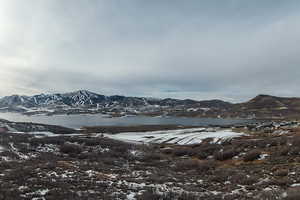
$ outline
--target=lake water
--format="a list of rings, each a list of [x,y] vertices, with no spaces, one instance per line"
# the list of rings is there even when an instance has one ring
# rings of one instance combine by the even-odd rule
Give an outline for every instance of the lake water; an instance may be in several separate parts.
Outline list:
[[[109,118],[103,115],[99,114],[69,115],[65,115],[43,116],[45,115],[27,116],[16,113],[0,113],[0,118],[5,119],[10,121],[21,122],[28,122],[39,123],[64,126],[71,128],[79,128],[83,126],[121,126],[144,125],[177,125],[196,126],[219,125],[228,125],[245,123],[250,122],[250,120],[234,119],[223,119],[201,118],[196,118],[174,117],[157,117],[135,116],[129,117]]]

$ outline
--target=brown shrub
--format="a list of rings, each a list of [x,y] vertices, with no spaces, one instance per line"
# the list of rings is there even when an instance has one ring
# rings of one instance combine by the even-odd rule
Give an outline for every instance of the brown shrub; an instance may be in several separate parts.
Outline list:
[[[30,145],[33,146],[37,146],[47,144],[62,145],[66,142],[65,139],[66,138],[60,137],[45,137],[41,138],[32,138],[30,141]]]
[[[61,168],[68,169],[74,168],[74,166],[71,162],[67,161],[58,161],[56,165]]]
[[[193,149],[185,147],[178,147],[180,148],[175,148],[173,151],[173,155],[176,156],[180,157],[183,156],[189,155],[193,155],[194,153]]]
[[[251,175],[253,176],[247,176],[246,174],[238,173],[240,174],[236,174],[231,177],[230,176],[230,181],[235,184],[246,185],[251,185],[257,182],[258,182],[259,178],[258,177]]]
[[[277,139],[279,145],[286,145],[288,141],[288,138],[285,136],[283,136]]]
[[[287,176],[289,172],[287,169],[281,169],[277,170],[274,174],[276,176]]]
[[[82,151],[82,149],[80,145],[70,143],[67,143],[63,144],[60,148],[60,152],[67,154],[80,154]]]
[[[285,147],[280,148],[279,153],[280,156],[284,156],[288,155],[291,149],[291,148],[287,146],[283,146]]]
[[[204,144],[206,145],[202,145],[199,149],[196,150],[199,152],[204,152],[208,154],[209,155],[213,155],[213,153],[221,149],[222,147],[221,145],[215,144]]]
[[[217,182],[222,183],[223,183],[228,180],[228,178],[236,174],[236,171],[231,169],[221,168],[223,169],[218,169],[214,170],[213,175],[209,176],[209,181]]]
[[[299,200],[300,198],[300,189],[298,188],[296,189],[292,189],[287,192],[287,197],[283,199],[286,200]]]
[[[149,190],[151,189],[148,190],[144,192],[142,192],[144,193],[136,198],[139,200],[158,200],[162,199],[162,196],[157,193],[153,190]]]
[[[186,159],[188,160],[183,160],[178,162],[176,165],[175,169],[178,171],[193,170],[197,170],[199,172],[205,172],[215,167],[216,165],[217,164],[213,161],[202,161],[191,159]]]
[[[141,159],[141,161],[145,162],[149,162],[157,160],[161,160],[163,159],[163,155],[159,153],[155,152],[149,152],[145,154]]]
[[[198,152],[197,152],[195,156],[200,159],[206,159],[209,155],[209,153],[202,151]]]
[[[282,191],[280,190],[272,190],[270,191],[263,191],[259,193],[257,197],[259,197],[256,199],[265,200],[269,200],[282,199]]]
[[[179,161],[176,165],[176,170],[181,171],[195,169],[199,168],[198,167],[200,162],[198,160],[190,159],[186,159],[188,160],[183,160]]]
[[[294,136],[292,139],[292,145],[295,146],[300,147],[300,136]]]
[[[92,138],[94,139],[86,139],[84,142],[85,146],[96,146],[101,144],[99,140]]]
[[[300,154],[300,146],[293,146],[292,148],[291,146],[290,152],[289,150],[290,155],[294,155],[295,156]]]
[[[283,177],[279,178],[276,178],[271,180],[270,184],[279,186],[284,187],[286,187],[292,184],[293,182],[287,177]]]
[[[173,149],[171,148],[167,148],[169,147],[166,148],[162,148],[161,151],[162,153],[167,154],[172,154],[173,153]]]
[[[234,149],[228,149],[230,150],[226,150],[221,152],[220,151],[215,153],[214,156],[215,159],[221,161],[222,161],[226,160],[231,159],[238,154]]]
[[[164,174],[151,174],[147,180],[148,181],[152,183],[156,183],[161,184],[168,182],[172,182],[173,180],[173,178],[168,176]]]
[[[248,162],[249,161],[253,161],[259,158],[261,154],[261,151],[257,150],[253,150],[247,153],[246,154],[244,157],[244,161]]]
[[[194,149],[194,156],[195,156],[200,159],[206,159],[208,156],[213,155],[213,154],[221,149],[221,145],[215,144],[211,144],[207,143],[205,144],[204,144],[195,148]]]

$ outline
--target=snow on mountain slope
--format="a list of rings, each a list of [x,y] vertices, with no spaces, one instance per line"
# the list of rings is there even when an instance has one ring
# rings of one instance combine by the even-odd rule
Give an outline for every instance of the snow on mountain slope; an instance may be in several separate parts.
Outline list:
[[[104,107],[148,107],[165,106],[169,107],[182,106],[192,106],[199,107],[203,106],[201,101],[188,100],[168,99],[159,99],[139,97],[129,97],[117,95],[111,96],[106,96],[87,91],[88,90],[80,90],[78,91],[61,94],[42,94],[31,96],[24,96],[16,95],[0,98],[0,108],[8,108],[20,106],[27,108],[38,107],[43,107],[52,105],[56,106],[60,106],[83,107],[81,106]],[[208,107],[220,106],[225,107],[231,104],[226,102],[216,104],[215,105],[213,101]],[[207,104],[207,101],[203,102],[203,103]]]

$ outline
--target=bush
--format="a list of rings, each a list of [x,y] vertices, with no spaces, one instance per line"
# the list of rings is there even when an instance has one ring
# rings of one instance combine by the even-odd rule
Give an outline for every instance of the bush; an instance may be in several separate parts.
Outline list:
[[[299,190],[293,189],[295,190],[291,190],[287,192],[287,197],[283,199],[286,200],[299,200],[300,198],[300,190],[298,189]]]
[[[228,180],[228,178],[236,174],[237,172],[235,170],[223,168],[222,169],[218,169],[214,170],[213,175],[209,176],[209,179],[207,179],[211,182],[212,180],[212,182],[216,182],[223,183]]]
[[[172,182],[173,180],[173,178],[165,174],[162,173],[164,172],[157,174],[153,174],[149,175],[149,179],[148,177],[147,182],[151,182],[153,184],[163,184],[168,182]]]
[[[257,150],[253,150],[247,153],[246,154],[244,157],[244,161],[246,162],[253,161],[259,158],[261,154],[261,151]]]
[[[287,176],[289,172],[287,169],[279,169],[281,170],[277,170],[274,174],[276,176]]]
[[[284,147],[283,147],[279,150],[279,154],[280,156],[284,156],[288,155],[291,149],[289,148],[291,147],[286,146]]]
[[[141,200],[161,200],[162,198],[162,196],[154,191],[155,190],[150,190],[150,189],[146,191],[136,199]]]
[[[45,137],[41,138],[33,138],[30,140],[30,144],[33,146],[37,146],[46,144],[63,145],[65,142],[66,141],[65,138],[61,137]]]
[[[296,146],[292,146],[294,147],[291,147],[290,152],[289,150],[290,155],[296,156],[300,154],[300,147]]]
[[[60,148],[60,152],[62,153],[69,154],[79,154],[83,151],[82,150],[81,146],[80,146],[76,144],[68,143],[63,144]]]
[[[285,136],[283,136],[277,139],[279,145],[286,145],[288,141],[288,138]]]
[[[212,144],[206,143],[207,144],[202,144],[202,145],[197,147],[193,149],[194,155],[195,156],[200,159],[206,159],[208,156],[213,155],[213,154],[221,149],[221,145],[216,144]]]
[[[179,157],[193,154],[193,153],[192,149],[185,148],[183,147],[178,147],[180,148],[175,148],[173,151],[174,156],[178,156]]]
[[[99,141],[96,139],[86,139],[84,142],[85,146],[95,146],[100,145],[100,141]]]
[[[270,185],[273,184],[271,185],[276,185],[282,187],[286,187],[290,186],[293,182],[292,180],[287,177],[282,177],[280,178],[275,178],[270,181]]]
[[[300,136],[294,136],[292,139],[292,145],[295,146],[299,147],[300,145]]]
[[[163,156],[159,153],[153,152],[149,152],[145,154],[141,159],[141,161],[145,162],[149,162],[157,160],[162,160],[163,158]]]
[[[228,149],[230,150],[226,150],[221,152],[219,151],[214,154],[214,158],[217,160],[222,161],[226,160],[231,159],[238,154],[234,149]]]
[[[188,159],[189,160],[185,160],[179,161],[176,165],[176,169],[180,171],[195,169],[197,169],[200,163],[198,160]]]
[[[195,156],[200,159],[206,159],[209,155],[209,153],[203,151],[199,151],[201,152],[198,152]]]
[[[162,153],[167,154],[172,154],[173,153],[173,149],[171,148],[167,148],[169,147],[166,148],[162,148],[161,151]]]
[[[256,176],[247,176],[246,174],[242,173],[238,173],[230,177],[230,181],[235,184],[244,185],[251,185],[258,182],[259,178]]]
[[[211,155],[215,152],[221,149],[222,146],[217,144],[205,144],[201,146],[202,147],[197,148],[197,152],[204,152],[208,154],[209,155]]]
[[[215,165],[216,165],[214,161],[202,161],[191,159],[187,159],[189,160],[185,160],[179,161],[176,165],[176,170],[178,171],[193,170],[197,170],[199,172],[205,172],[215,167]]]
[[[258,194],[257,199],[264,200],[269,200],[282,199],[282,191],[280,190],[272,190],[268,191],[262,191],[262,192]]]

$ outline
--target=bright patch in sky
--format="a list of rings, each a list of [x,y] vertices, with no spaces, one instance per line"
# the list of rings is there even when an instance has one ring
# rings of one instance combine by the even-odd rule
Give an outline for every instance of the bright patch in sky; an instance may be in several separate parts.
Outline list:
[[[245,1],[233,0],[221,1],[217,0],[167,1],[140,1],[134,0],[129,2],[112,0],[79,1],[65,0],[30,0],[26,1],[2,0],[0,8],[0,96],[16,93],[29,95],[44,92],[64,92],[81,89],[86,89],[107,95],[118,94],[137,96],[167,97],[205,99],[219,98],[231,101],[241,101],[261,93],[286,96],[299,96],[300,53],[300,1],[290,0],[285,1],[261,0]]]

